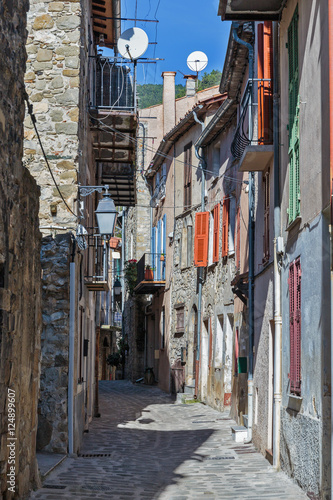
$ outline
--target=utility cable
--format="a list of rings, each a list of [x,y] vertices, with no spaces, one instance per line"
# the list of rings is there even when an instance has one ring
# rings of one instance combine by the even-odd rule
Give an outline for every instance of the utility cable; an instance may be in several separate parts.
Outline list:
[[[41,149],[47,166],[53,181],[56,187],[61,198],[69,212],[77,218],[79,217],[71,210],[64,198],[56,181],[48,161],[42,142],[36,125],[36,118],[33,112],[33,105],[30,103],[29,98],[27,93],[25,91],[25,93],[24,97],[27,103],[28,112],[31,118]]]

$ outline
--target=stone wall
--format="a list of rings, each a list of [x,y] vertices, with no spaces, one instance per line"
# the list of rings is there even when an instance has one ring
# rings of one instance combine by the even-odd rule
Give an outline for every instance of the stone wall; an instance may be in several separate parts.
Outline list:
[[[43,145],[56,180],[67,203],[72,210],[77,191],[76,185],[79,153],[78,124],[79,108],[80,42],[81,8],[79,1],[63,2],[42,2],[38,0],[31,0],[28,18],[28,32],[27,48],[28,58],[25,79],[27,92],[32,103],[37,122],[37,127],[42,139]],[[40,217],[41,225],[54,224],[66,225],[74,221],[72,214],[66,209],[48,171],[29,116],[25,121],[25,140],[24,149],[27,166],[41,187],[42,193],[40,207]]]
[[[71,236],[67,234],[54,237],[50,236],[43,238],[41,256],[43,275],[43,293],[42,297],[43,327],[41,342],[42,359],[40,388],[41,394],[38,411],[39,415],[38,420],[37,449],[59,453],[67,453],[68,433],[67,408],[68,364],[69,336],[69,268],[71,252]]]
[[[38,227],[38,207],[39,191],[32,177],[22,165],[23,143],[24,95],[23,77],[25,68],[26,12],[28,8],[28,1],[3,2],[0,7],[0,33],[1,47],[0,70],[0,265],[0,425],[1,444],[0,449],[1,485],[0,497],[5,499],[12,498],[21,498],[39,481],[36,458],[37,406],[39,376],[41,316],[40,311],[40,279],[41,273],[39,257],[40,243],[40,235]],[[15,462],[13,466],[16,478],[14,495],[8,490],[7,475],[10,471],[8,440],[8,407],[8,387],[15,392],[15,426],[14,435]]]

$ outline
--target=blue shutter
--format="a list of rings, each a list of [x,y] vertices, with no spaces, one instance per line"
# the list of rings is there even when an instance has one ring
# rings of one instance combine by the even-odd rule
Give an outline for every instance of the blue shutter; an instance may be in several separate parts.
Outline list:
[[[163,219],[163,234],[162,251],[165,256],[164,261],[162,261],[162,280],[165,280],[165,274],[166,256],[166,214],[164,214]]]
[[[162,237],[161,232],[161,220],[158,221],[157,230],[157,254],[155,259],[155,263],[154,267],[156,268],[157,274],[157,280],[160,281],[161,279],[161,263],[160,259],[161,249],[162,240],[161,242]]]
[[[152,230],[152,246],[151,250],[150,259],[147,259],[147,262],[145,262],[146,266],[147,264],[150,265],[152,267],[154,267],[154,260],[156,249],[156,227],[153,227]]]

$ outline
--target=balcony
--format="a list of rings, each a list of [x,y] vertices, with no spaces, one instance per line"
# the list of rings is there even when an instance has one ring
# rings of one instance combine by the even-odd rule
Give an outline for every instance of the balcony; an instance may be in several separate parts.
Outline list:
[[[135,161],[136,147],[135,143],[138,121],[136,105],[134,73],[131,67],[134,63],[120,59],[98,56],[89,58],[90,92],[90,104],[89,108],[90,122],[93,138],[93,147],[95,159],[98,165],[98,173],[101,184],[109,184],[112,197],[116,205],[125,206],[135,206],[136,193],[135,184]]]
[[[263,171],[267,166],[273,157],[273,112],[272,83],[270,79],[250,79],[247,84],[240,107],[241,111],[239,120],[235,135],[231,147],[232,156],[239,160],[239,170],[243,172],[248,171]]]
[[[134,290],[136,294],[153,294],[165,287],[165,255],[161,253],[145,253],[137,264],[137,284]]]
[[[222,20],[249,20],[253,21],[268,20],[277,20],[280,18],[282,9],[285,2],[282,0],[220,0],[219,4],[218,15],[221,16]]]
[[[101,291],[107,291],[110,289],[109,262],[109,250],[105,241],[103,241],[99,234],[95,233],[96,228],[89,228],[88,239],[87,266],[88,273],[92,271],[92,274],[87,274],[84,278],[84,283],[87,289],[94,292]]]

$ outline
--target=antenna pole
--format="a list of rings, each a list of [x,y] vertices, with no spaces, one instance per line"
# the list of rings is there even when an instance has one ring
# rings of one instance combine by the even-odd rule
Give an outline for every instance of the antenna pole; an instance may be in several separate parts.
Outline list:
[[[135,114],[137,111],[137,75],[137,61],[135,58],[134,63],[134,108]]]

